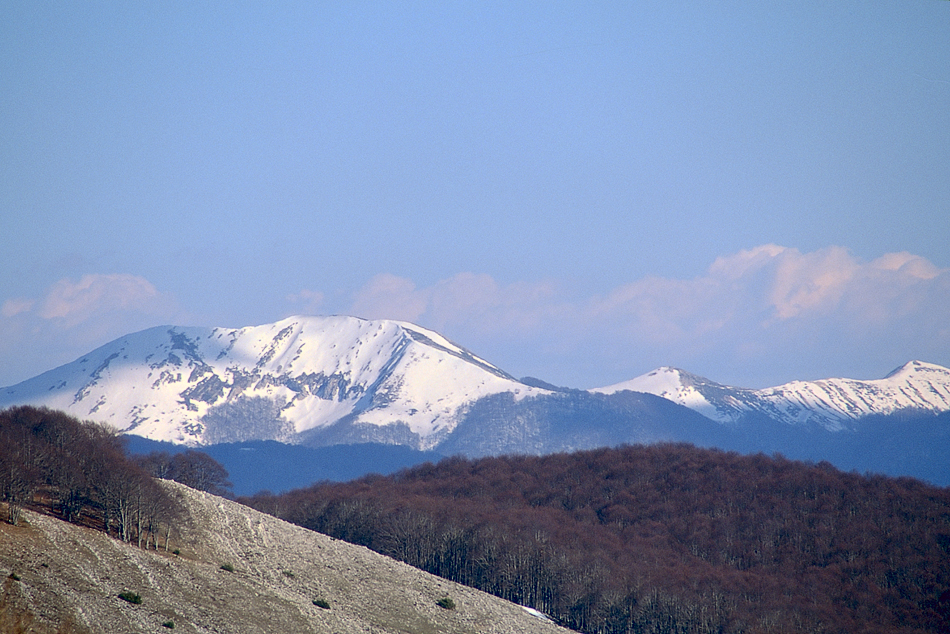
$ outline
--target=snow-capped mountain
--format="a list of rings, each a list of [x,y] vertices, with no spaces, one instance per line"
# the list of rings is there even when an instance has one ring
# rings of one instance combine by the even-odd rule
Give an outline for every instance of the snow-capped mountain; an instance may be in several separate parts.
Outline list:
[[[323,433],[344,441],[374,440],[430,448],[452,431],[470,404],[486,395],[510,392],[515,400],[549,392],[520,383],[501,370],[433,332],[408,323],[335,316],[331,317],[292,317],[273,324],[241,328],[157,327],[122,337],[68,364],[11,387],[0,389],[0,408],[25,403],[62,410],[81,419],[106,423],[123,432],[174,443],[201,444],[268,439],[292,442]]]
[[[611,394],[626,390],[655,394],[690,408],[720,423],[734,423],[751,414],[763,415],[773,420],[793,425],[816,424],[831,432],[853,428],[853,423],[863,417],[873,415],[888,415],[901,410],[914,410],[938,413],[950,410],[950,370],[938,365],[912,360],[879,380],[859,380],[836,378],[814,381],[796,381],[775,387],[758,390],[725,386],[676,368],[663,367],[628,381],[593,390],[598,393]]]
[[[832,379],[794,382],[761,390],[731,387],[673,368],[661,368],[624,383],[588,391],[560,388],[530,378],[520,381],[432,331],[406,322],[337,317],[294,317],[272,324],[240,328],[159,327],[124,336],[66,365],[0,391],[0,409],[15,405],[48,406],[84,420],[101,421],[129,435],[181,444],[206,446],[209,452],[255,441],[280,441],[260,448],[260,457],[282,454],[273,445],[311,450],[358,443],[376,443],[356,470],[364,474],[382,469],[372,458],[384,446],[430,451],[419,460],[441,455],[543,454],[633,443],[680,442],[744,452],[771,451],[806,460],[826,460],[845,468],[921,477],[936,483],[950,483],[950,369],[914,360],[880,380]],[[288,457],[263,469],[297,469]],[[247,458],[254,448],[233,449]]]

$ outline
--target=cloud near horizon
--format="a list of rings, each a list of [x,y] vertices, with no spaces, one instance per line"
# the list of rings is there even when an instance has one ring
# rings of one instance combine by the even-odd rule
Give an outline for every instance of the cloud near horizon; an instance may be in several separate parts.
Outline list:
[[[688,280],[648,277],[620,286],[602,296],[572,299],[550,282],[501,285],[485,274],[462,273],[422,289],[407,279],[387,274],[377,276],[356,294],[351,312],[367,318],[393,318],[416,322],[472,344],[491,348],[519,341],[573,357],[584,354],[621,373],[626,365],[644,372],[659,364],[703,367],[775,364],[778,357],[802,369],[792,370],[819,374],[879,360],[879,364],[900,363],[918,357],[938,363],[950,363],[950,269],[940,269],[922,257],[904,252],[887,254],[869,262],[858,259],[842,247],[834,246],[807,253],[770,243],[716,259],[704,274]]]
[[[96,314],[118,311],[151,312],[158,307],[159,291],[144,277],[125,274],[97,275],[84,275],[77,283],[67,279],[58,280],[48,292],[41,305],[38,316],[48,320],[61,319],[67,327],[75,326],[88,320]]]
[[[157,288],[143,277],[129,274],[86,274],[77,281],[66,278],[58,280],[39,298],[12,297],[0,304],[0,356],[7,367],[20,363],[28,374],[6,370],[8,374],[20,375],[24,378],[51,369],[50,360],[54,363],[64,363],[109,340],[155,324],[158,319],[172,324],[181,314],[174,299]],[[31,355],[21,354],[25,347],[31,348]]]
[[[572,387],[594,387],[622,381],[662,365],[675,365],[735,386],[764,387],[796,378],[811,379],[835,376],[874,378],[913,358],[950,366],[950,269],[940,269],[922,257],[901,251],[864,262],[837,245],[807,253],[771,243],[717,258],[702,274],[687,280],[647,276],[598,295],[576,296],[555,281],[500,283],[487,274],[464,272],[424,287],[390,273],[375,276],[352,296],[349,308],[329,306],[322,292],[306,290],[285,297],[296,313],[342,309],[353,316],[410,321],[434,329],[517,376],[530,375]],[[0,303],[0,356],[4,373],[0,385],[24,379],[71,360],[108,340],[161,323],[182,323],[185,318],[175,299],[142,277],[128,274],[94,275],[56,281],[42,296],[9,298]]]
[[[52,322],[58,322],[61,327],[71,328],[99,317],[120,312],[154,315],[169,312],[168,307],[174,303],[170,297],[159,292],[154,285],[143,277],[127,274],[86,274],[77,281],[63,278],[51,286],[43,298],[14,298],[6,300],[0,307],[0,316],[8,319],[23,315]]]
[[[377,275],[357,293],[349,312],[362,317],[430,323],[436,330],[450,326],[462,326],[475,332],[492,335],[502,331],[528,332],[547,327],[550,322],[572,308],[559,297],[554,283],[516,283],[501,287],[490,275],[466,272],[438,282],[431,287],[419,289],[411,280],[388,274]]]

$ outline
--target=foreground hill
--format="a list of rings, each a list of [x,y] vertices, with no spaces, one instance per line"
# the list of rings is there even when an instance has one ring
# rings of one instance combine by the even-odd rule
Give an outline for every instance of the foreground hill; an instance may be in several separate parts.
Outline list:
[[[389,477],[369,477],[350,483],[325,483],[279,496],[258,495],[246,502],[294,522],[360,544],[431,571],[539,609],[571,627],[592,634],[631,634],[641,632],[827,632],[884,634],[950,631],[950,489],[929,486],[919,481],[840,472],[827,463],[815,465],[761,455],[747,456],[680,445],[665,444],[550,455],[448,460],[417,467]]]
[[[0,632],[44,633],[153,632],[168,631],[234,633],[314,632],[431,634],[441,632],[554,633],[564,630],[516,605],[433,576],[367,550],[289,524],[224,499],[168,482],[162,484],[178,499],[187,512],[171,545],[180,553],[145,550],[110,537],[104,533],[24,510],[20,527],[0,523],[0,572],[3,578],[0,594]],[[455,608],[445,610],[436,603],[449,597]],[[121,599],[120,593],[131,599],[137,594],[140,604]]]

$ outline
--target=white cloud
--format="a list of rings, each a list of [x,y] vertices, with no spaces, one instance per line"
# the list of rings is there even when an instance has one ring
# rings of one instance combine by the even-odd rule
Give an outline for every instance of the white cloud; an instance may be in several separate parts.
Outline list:
[[[810,252],[769,244],[717,258],[704,273],[688,279],[644,277],[595,296],[577,297],[553,281],[501,283],[487,274],[463,272],[425,287],[389,273],[376,276],[354,294],[348,313],[364,317],[407,320],[435,329],[509,371],[576,387],[591,387],[618,382],[661,365],[674,365],[726,382],[757,388],[791,379],[831,376],[874,378],[914,357],[950,366],[950,270],[939,268],[920,256],[904,252],[886,254],[867,262],[838,246]],[[43,296],[7,298],[0,306],[0,385],[10,384],[69,361],[118,336],[163,323],[182,324],[187,320],[173,298],[139,275],[111,274],[59,280]],[[326,301],[322,293],[305,289],[286,298],[298,312],[317,313]]]
[[[5,301],[0,309],[0,316],[8,318],[13,317],[19,314],[27,312],[32,309],[35,302],[34,300],[21,298],[16,298]]]
[[[807,322],[817,326],[826,318],[861,323],[872,317],[893,321],[910,312],[946,309],[949,298],[942,293],[940,281],[950,278],[950,270],[941,270],[922,258],[908,254],[889,254],[871,262],[863,262],[841,247],[832,247],[805,254],[793,249],[767,245],[717,259],[704,275],[688,280],[649,278],[618,288],[602,300],[592,302],[592,317],[604,320],[621,320],[632,326],[642,326],[641,338],[665,341],[678,338],[688,341],[723,331],[736,341],[744,338],[733,330],[739,326],[763,333],[777,329],[790,322]]]
[[[50,320],[61,319],[68,325],[73,326],[88,320],[94,315],[116,311],[151,312],[157,307],[158,291],[149,281],[142,277],[127,274],[93,275],[84,275],[77,283],[65,278],[54,284],[44,299],[39,313],[40,317]]]
[[[70,361],[95,347],[125,334],[164,323],[175,323],[183,317],[174,298],[157,290],[153,284],[143,277],[127,274],[88,274],[78,280],[62,279],[54,283],[42,297],[7,299],[0,308],[0,385],[10,384]]]
[[[437,330],[463,326],[468,330],[495,335],[510,329],[523,334],[547,326],[564,309],[553,286],[548,283],[517,283],[502,287],[488,275],[465,272],[439,282],[427,288],[418,288],[411,280],[387,274],[376,276],[357,293],[350,309],[351,314],[367,318],[385,318],[424,323]]]
[[[909,278],[916,278],[926,280],[932,279],[944,272],[924,258],[905,252],[886,254],[871,262],[871,268],[901,273]]]
[[[803,255],[795,250],[788,249],[776,256],[777,264],[772,288],[771,301],[777,320],[789,319],[810,311],[824,311],[833,310],[861,268],[860,264],[841,247],[833,247]]]
[[[324,301],[324,295],[319,292],[305,289],[297,293],[288,295],[286,298],[288,302],[295,306],[294,311],[299,314],[317,314]]]
[[[744,250],[734,254],[717,258],[709,268],[710,276],[723,276],[733,279],[738,279],[750,271],[758,269],[789,249],[773,244],[766,244],[748,250]]]
[[[804,372],[813,378],[849,371],[875,360],[885,368],[918,357],[938,363],[950,363],[950,272],[910,253],[891,253],[867,263],[837,245],[809,253],[770,244],[717,258],[705,273],[689,280],[648,277],[618,287],[602,296],[571,300],[553,283],[520,283],[501,285],[485,274],[463,273],[420,289],[410,280],[390,275],[378,276],[357,293],[352,310],[361,316],[405,319],[439,330],[504,367],[509,349],[536,358],[531,373],[544,378],[544,368],[554,363],[553,354],[565,355],[558,365],[588,366],[632,374],[668,363],[702,372],[704,368],[727,367],[738,373],[743,366],[762,368],[760,374],[788,378]]]
[[[363,289],[358,292],[351,308],[351,314],[368,319],[391,319],[407,321],[417,321],[428,309],[430,291],[419,291],[411,280],[388,274],[376,275]]]

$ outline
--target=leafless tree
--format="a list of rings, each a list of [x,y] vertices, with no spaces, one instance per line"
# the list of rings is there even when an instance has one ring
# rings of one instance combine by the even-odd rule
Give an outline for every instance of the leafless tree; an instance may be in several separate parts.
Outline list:
[[[218,495],[228,495],[233,485],[228,480],[228,473],[222,465],[203,452],[190,450],[174,455],[171,460],[171,479],[197,490],[208,492]]]

